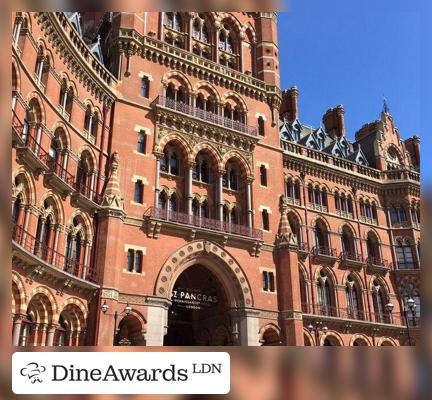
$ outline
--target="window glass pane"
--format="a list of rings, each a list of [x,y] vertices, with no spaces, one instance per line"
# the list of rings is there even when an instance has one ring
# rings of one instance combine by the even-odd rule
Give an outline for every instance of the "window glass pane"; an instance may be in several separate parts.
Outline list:
[[[132,272],[134,267],[134,251],[132,250],[128,250],[127,259],[127,270],[130,272]]]

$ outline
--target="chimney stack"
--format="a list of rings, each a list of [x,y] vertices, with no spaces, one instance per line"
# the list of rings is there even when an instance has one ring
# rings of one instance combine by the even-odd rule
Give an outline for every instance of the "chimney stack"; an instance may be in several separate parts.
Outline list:
[[[298,98],[299,92],[296,86],[292,86],[290,90],[284,90],[282,93],[282,103],[280,109],[280,115],[283,120],[291,123],[298,118]]]
[[[326,131],[331,137],[335,138],[335,137],[339,138],[345,135],[344,111],[344,107],[342,105],[338,105],[337,107],[327,110],[322,120]]]

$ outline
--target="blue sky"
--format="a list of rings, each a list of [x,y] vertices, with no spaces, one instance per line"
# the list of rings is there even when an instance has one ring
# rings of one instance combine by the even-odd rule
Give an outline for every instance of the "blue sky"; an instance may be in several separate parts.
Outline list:
[[[287,12],[278,14],[279,30],[279,47],[282,88],[288,88],[295,84],[300,90],[299,107],[300,119],[306,123],[317,126],[326,110],[339,104],[344,104],[347,135],[352,140],[355,133],[363,124],[378,119],[382,108],[384,94],[387,99],[391,113],[404,139],[415,134],[421,136],[423,151],[425,143],[422,133],[421,106],[421,16],[420,7],[415,0],[409,2],[402,0],[367,0],[357,1],[335,0],[291,0],[286,3]]]

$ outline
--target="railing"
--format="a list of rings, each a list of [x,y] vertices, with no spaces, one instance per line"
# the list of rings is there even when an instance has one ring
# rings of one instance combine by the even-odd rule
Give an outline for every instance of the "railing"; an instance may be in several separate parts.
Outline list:
[[[390,264],[387,260],[385,260],[380,257],[376,257],[372,256],[367,258],[366,261],[367,264],[373,266],[377,266],[386,268],[390,268],[391,265]]]
[[[263,240],[263,234],[262,230],[241,225],[228,223],[213,219],[201,217],[175,211],[169,211],[153,207],[151,207],[146,211],[145,216],[147,217],[159,219],[187,225],[191,225],[207,229],[229,233],[249,237],[260,240]]]
[[[102,196],[95,191],[95,190],[89,187],[89,186],[82,183],[78,183],[74,185],[77,192],[81,194],[88,199],[96,203],[96,204],[100,204],[101,200],[102,200]]]
[[[323,212],[327,212],[328,210],[327,206],[315,203],[308,203],[310,204],[310,208],[317,211]]]
[[[49,163],[50,158],[49,154],[45,151],[32,135],[28,133],[22,136],[25,142],[24,146],[30,149],[33,154],[41,161],[46,165],[48,166],[48,161]]]
[[[12,127],[17,131],[19,135],[23,135],[22,134],[24,128],[24,124],[19,118],[15,110],[12,110]]]
[[[403,221],[399,222],[395,222],[391,223],[391,227],[394,228],[406,228],[411,227],[411,223],[410,225],[409,221]]]
[[[258,135],[257,128],[229,118],[192,106],[180,101],[175,101],[164,96],[158,96],[152,103],[152,105],[157,105],[206,121],[216,125],[257,137]]]
[[[360,221],[363,222],[375,225],[377,224],[377,220],[373,218],[365,216],[360,216]]]
[[[353,219],[353,214],[351,212],[347,211],[340,210],[336,210],[336,215],[349,219]]]
[[[336,249],[327,247],[328,246],[315,246],[314,248],[313,246],[312,253],[316,256],[323,256],[336,257]]]
[[[346,251],[342,251],[340,254],[340,256],[341,260],[352,261],[363,263],[364,262],[364,258],[361,255],[354,252]]]
[[[72,187],[74,186],[75,177],[70,173],[59,163],[54,158],[50,157],[48,164],[50,172],[52,172],[61,179],[67,184]]]
[[[56,268],[60,270],[64,271],[77,277],[85,279],[92,282],[96,282],[97,278],[96,271],[92,268],[86,270],[83,264],[56,251],[44,243],[41,242],[28,232],[18,225],[13,225],[12,240],[29,252]]]
[[[301,252],[305,252],[309,253],[310,250],[308,244],[304,242],[301,242],[297,244],[298,251]]]
[[[392,324],[402,326],[406,326],[406,322],[403,314],[399,313],[377,313],[373,312],[369,314],[363,310],[350,307],[338,307],[329,305],[302,303],[302,312],[305,314],[335,318],[346,319],[383,324]],[[413,325],[413,321],[408,321],[411,327]],[[416,323],[419,324],[419,322],[416,318]]]

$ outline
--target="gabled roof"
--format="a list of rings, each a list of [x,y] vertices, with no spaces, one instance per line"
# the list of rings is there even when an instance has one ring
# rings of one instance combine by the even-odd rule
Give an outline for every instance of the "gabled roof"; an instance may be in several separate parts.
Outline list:
[[[81,37],[82,35],[82,31],[81,27],[80,18],[79,12],[66,12],[64,13],[74,27],[77,32],[78,32]]]
[[[329,135],[322,126],[316,128],[303,124],[300,120],[296,119],[294,122],[281,121],[279,126],[281,139],[297,143],[307,147],[322,151],[328,154],[355,162],[362,165],[370,165],[360,147],[356,150],[354,150],[354,145],[344,136],[339,138],[335,138]]]

